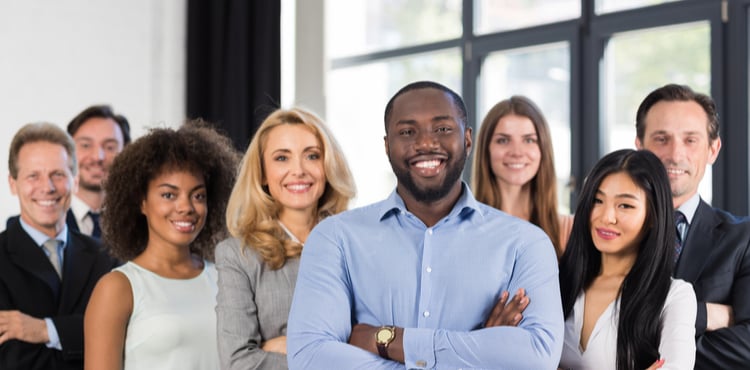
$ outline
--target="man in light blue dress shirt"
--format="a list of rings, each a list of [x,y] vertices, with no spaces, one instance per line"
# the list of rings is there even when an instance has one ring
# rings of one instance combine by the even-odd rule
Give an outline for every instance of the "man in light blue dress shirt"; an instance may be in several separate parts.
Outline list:
[[[536,227],[476,201],[460,176],[472,145],[471,128],[466,127],[466,110],[462,99],[452,90],[433,82],[417,82],[406,86],[394,95],[385,110],[385,149],[398,181],[395,191],[384,201],[327,218],[316,227],[308,238],[303,253],[288,324],[288,356],[290,369],[455,369],[459,368],[510,369],[553,369],[557,367],[563,340],[563,324],[555,252],[546,234]],[[530,298],[515,299],[510,303],[523,309],[523,315],[508,309],[521,322],[499,320],[505,301],[503,294],[524,289]],[[495,326],[503,323],[518,324],[514,326]]]

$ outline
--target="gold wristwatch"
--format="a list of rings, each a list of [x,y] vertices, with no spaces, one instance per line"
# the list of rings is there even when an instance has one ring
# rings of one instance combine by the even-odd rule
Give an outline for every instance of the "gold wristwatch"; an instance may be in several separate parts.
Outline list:
[[[387,350],[389,345],[395,338],[396,334],[394,326],[382,326],[376,331],[375,336],[375,340],[379,355],[384,358],[390,360]]]

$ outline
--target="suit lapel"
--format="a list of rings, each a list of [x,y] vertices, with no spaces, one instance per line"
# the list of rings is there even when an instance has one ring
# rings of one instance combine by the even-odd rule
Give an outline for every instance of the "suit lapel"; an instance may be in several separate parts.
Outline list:
[[[23,270],[27,271],[39,279],[43,281],[48,285],[55,297],[59,297],[60,289],[60,279],[45,253],[23,229],[20,222],[14,222],[8,229],[8,243],[9,259]]]
[[[66,223],[68,227],[69,231],[71,231],[80,232],[75,215],[72,210],[73,209],[68,209],[66,216]]]
[[[96,255],[88,249],[88,244],[83,241],[83,237],[74,233],[68,233],[68,244],[65,251],[63,280],[62,289],[62,294],[60,302],[60,306],[61,312],[67,312],[75,306],[86,284],[89,275],[96,259]]]
[[[701,200],[689,229],[684,248],[677,265],[675,273],[675,277],[691,282],[695,282],[700,275],[713,250],[711,246],[718,242],[723,237],[723,233],[719,232],[717,226],[720,222],[709,205]]]

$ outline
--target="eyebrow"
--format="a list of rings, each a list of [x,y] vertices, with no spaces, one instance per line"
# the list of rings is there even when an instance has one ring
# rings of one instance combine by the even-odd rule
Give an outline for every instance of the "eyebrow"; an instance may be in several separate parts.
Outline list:
[[[310,146],[303,148],[302,152],[305,152],[313,150],[321,150],[323,149],[319,146],[315,145],[314,146]],[[274,154],[278,152],[289,153],[293,152],[291,151],[293,150],[286,148],[280,148],[272,151],[271,154]]]
[[[619,193],[621,194],[617,194],[614,196],[617,200],[617,198],[622,198],[635,200],[639,200],[640,198],[634,194],[628,193]],[[597,194],[606,196],[606,194],[600,190],[597,190]]]
[[[179,190],[179,187],[169,183],[163,183],[156,186],[159,187],[166,187],[175,190]],[[201,188],[205,188],[206,187],[205,183],[201,184],[200,184],[189,190],[192,192]]]
[[[439,115],[431,118],[430,121],[435,122],[445,121],[458,122],[453,116],[449,115]],[[395,124],[407,124],[412,125],[417,123],[417,119],[402,119],[397,121],[396,120]]]

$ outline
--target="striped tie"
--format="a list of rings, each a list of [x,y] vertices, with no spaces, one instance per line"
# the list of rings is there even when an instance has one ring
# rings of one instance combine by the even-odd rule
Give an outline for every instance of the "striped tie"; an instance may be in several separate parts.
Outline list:
[[[676,233],[676,238],[674,258],[674,263],[676,264],[679,258],[683,248],[683,244],[688,224],[685,215],[679,211],[675,211],[674,217],[675,221]]]

